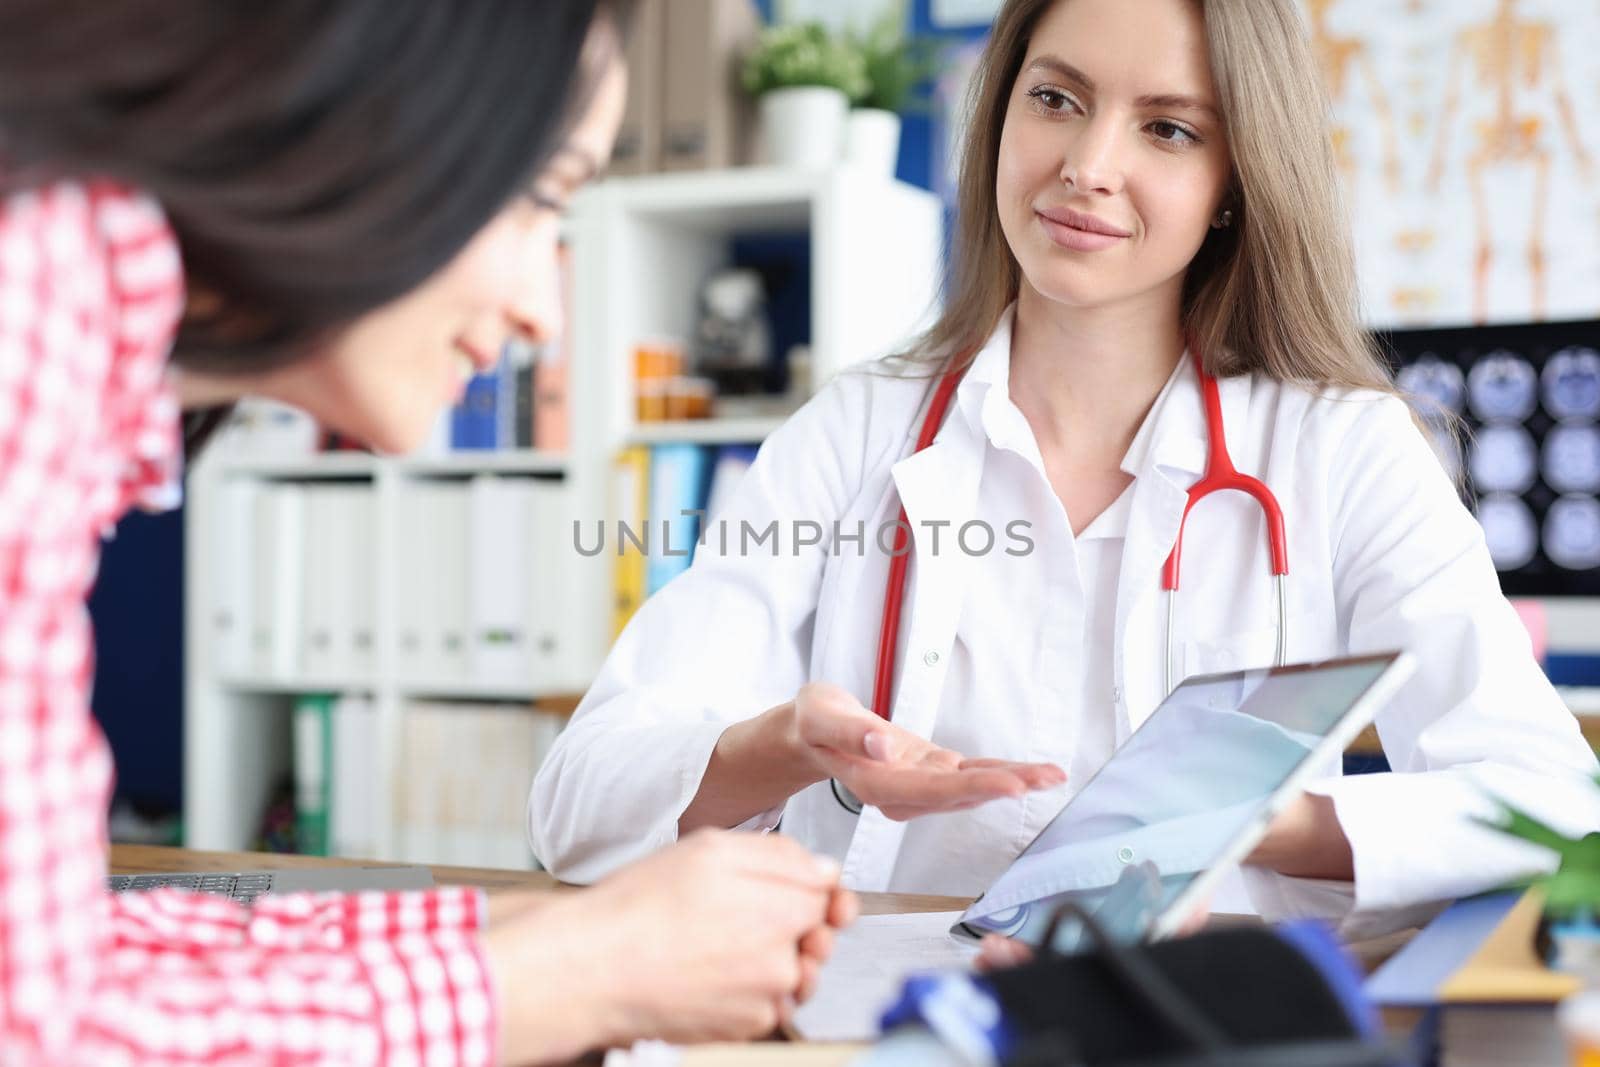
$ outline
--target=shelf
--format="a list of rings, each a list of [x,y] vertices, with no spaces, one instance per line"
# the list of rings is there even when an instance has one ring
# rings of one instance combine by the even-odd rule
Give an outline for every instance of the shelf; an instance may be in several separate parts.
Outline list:
[[[596,187],[589,198],[610,197],[624,210],[641,217],[692,227],[723,231],[750,228],[771,230],[804,229],[810,224],[814,202],[833,181],[872,180],[846,170],[814,171],[774,167],[741,167],[721,171],[659,174],[612,179]]]
[[[565,454],[536,450],[482,450],[413,457],[383,457],[357,452],[332,452],[280,458],[222,457],[218,468],[224,476],[249,477],[278,480],[305,480],[371,478],[381,469],[390,468],[404,473],[425,476],[469,476],[481,473],[545,475],[563,475],[567,470],[568,460]]]
[[[409,474],[447,476],[466,476],[479,473],[521,474],[564,474],[568,465],[567,455],[560,453],[532,450],[484,450],[455,452],[436,456],[407,458],[396,461],[400,469]]]
[[[734,417],[637,424],[627,436],[628,444],[647,445],[669,443],[721,444],[760,443],[787,420],[787,416],[774,415],[770,416]]]
[[[505,683],[480,682],[467,679],[402,680],[396,685],[403,698],[480,700],[528,703],[547,698],[572,696],[570,689],[553,690],[534,686]]]
[[[281,678],[273,676],[251,675],[233,675],[220,678],[217,683],[225,688],[241,692],[290,695],[309,693],[369,691],[377,688],[371,678]]]
[[[381,461],[376,455],[359,452],[326,452],[294,457],[219,457],[219,469],[225,475],[290,480],[334,479],[372,477]]]

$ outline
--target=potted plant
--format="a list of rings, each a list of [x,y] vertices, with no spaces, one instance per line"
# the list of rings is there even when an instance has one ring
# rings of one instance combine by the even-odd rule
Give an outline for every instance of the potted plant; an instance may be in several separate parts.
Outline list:
[[[1591,985],[1600,985],[1600,832],[1592,832],[1580,838],[1571,838],[1521,811],[1502,804],[1502,816],[1485,824],[1510,836],[1554,851],[1560,860],[1554,872],[1528,880],[1524,885],[1542,892],[1544,916],[1539,929],[1539,952],[1550,966],[1578,975]]]
[[[929,39],[909,37],[904,33],[904,11],[898,6],[887,11],[874,25],[851,40],[862,59],[865,76],[865,91],[852,98],[853,109],[847,121],[845,159],[851,164],[892,179],[896,174],[902,114],[927,106],[923,84],[937,73],[937,48]]]
[[[772,164],[817,169],[831,167],[838,162],[843,142],[845,120],[851,99],[863,96],[867,90],[863,55],[851,43],[830,33],[821,23],[809,22],[772,27],[762,32],[742,71],[745,90],[758,97],[764,161]]]

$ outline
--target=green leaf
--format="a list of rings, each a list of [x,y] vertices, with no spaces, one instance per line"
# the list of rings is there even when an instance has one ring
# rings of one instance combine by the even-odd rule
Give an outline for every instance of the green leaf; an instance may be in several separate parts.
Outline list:
[[[1545,893],[1545,911],[1554,914],[1568,914],[1578,911],[1595,909],[1600,903],[1600,871],[1588,869],[1559,871],[1540,882]]]
[[[1501,820],[1478,820],[1481,824],[1522,840],[1551,849],[1565,856],[1568,849],[1578,843],[1529,815],[1516,809],[1505,807]]]
[[[808,22],[769,27],[759,35],[756,46],[746,58],[741,79],[746,90],[756,96],[780,88],[815,86],[837,88],[853,99],[864,93],[868,85],[864,58],[856,48],[843,38],[835,36],[820,22]]]
[[[903,3],[893,5],[864,33],[852,35],[849,39],[863,59],[866,82],[863,93],[852,99],[853,106],[901,112],[926,109],[928,103],[922,86],[939,72],[940,50],[936,42],[926,37],[908,37],[905,32],[906,12]]]

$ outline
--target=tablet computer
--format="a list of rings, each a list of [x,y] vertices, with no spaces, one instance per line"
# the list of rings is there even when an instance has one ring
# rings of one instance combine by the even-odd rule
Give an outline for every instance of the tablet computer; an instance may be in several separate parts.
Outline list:
[[[1305,664],[1195,677],[1181,683],[959,920],[952,933],[973,938],[993,931],[1036,945],[1061,905],[1071,900],[1095,918],[1113,936],[1130,942],[1173,935],[1213,890],[1218,879],[1252,852],[1273,818],[1323,764],[1341,754],[1414,670],[1408,654],[1396,652]],[[1079,934],[1069,922],[1059,930],[1055,947],[1071,951]]]

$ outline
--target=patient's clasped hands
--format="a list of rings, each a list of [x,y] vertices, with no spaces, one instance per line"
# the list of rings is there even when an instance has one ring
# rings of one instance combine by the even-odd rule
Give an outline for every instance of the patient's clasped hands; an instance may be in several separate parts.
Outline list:
[[[646,1036],[680,1043],[753,1039],[769,1033],[812,993],[836,932],[856,918],[857,899],[839,886],[839,866],[783,836],[701,831],[580,892],[532,895],[494,902],[485,938],[486,954],[501,996],[500,1045],[505,1063],[561,1062],[592,1049],[627,1045]]]

